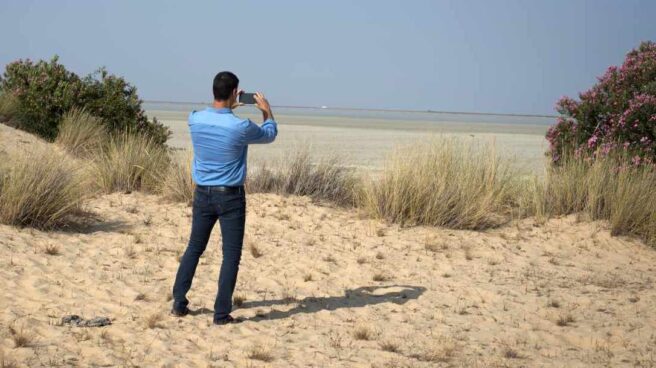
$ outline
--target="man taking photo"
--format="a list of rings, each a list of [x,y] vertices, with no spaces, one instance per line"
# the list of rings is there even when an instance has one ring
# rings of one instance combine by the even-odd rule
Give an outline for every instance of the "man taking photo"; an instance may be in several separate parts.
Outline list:
[[[242,119],[234,115],[232,110],[240,105],[238,98],[241,92],[238,88],[239,80],[235,74],[226,71],[216,74],[213,83],[214,105],[201,111],[193,111],[189,116],[189,125],[194,154],[192,169],[192,176],[196,186],[193,199],[192,226],[189,243],[179,265],[173,289],[173,307],[171,313],[176,316],[186,316],[189,312],[187,294],[191,286],[198,262],[207,245],[212,229],[218,219],[221,227],[223,260],[218,281],[218,291],[214,306],[214,324],[221,325],[238,321],[230,315],[232,308],[232,297],[236,282],[242,250],[246,213],[246,201],[244,187],[247,171],[248,144],[269,143],[274,141],[277,135],[277,126],[267,99],[260,93],[255,94],[255,105],[263,113],[263,123],[258,125],[248,119]]]

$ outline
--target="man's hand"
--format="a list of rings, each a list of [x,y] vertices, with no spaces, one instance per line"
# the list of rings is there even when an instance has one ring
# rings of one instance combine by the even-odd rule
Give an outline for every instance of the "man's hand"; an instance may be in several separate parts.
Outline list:
[[[264,120],[272,119],[273,121],[273,116],[270,105],[268,101],[265,97],[264,95],[259,92],[255,92],[254,98],[256,102],[256,107],[262,111]]]

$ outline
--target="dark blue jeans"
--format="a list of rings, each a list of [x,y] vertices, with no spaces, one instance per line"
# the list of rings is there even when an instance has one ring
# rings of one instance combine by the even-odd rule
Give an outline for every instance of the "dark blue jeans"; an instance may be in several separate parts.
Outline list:
[[[199,259],[206,248],[212,230],[217,220],[220,222],[223,258],[218,281],[218,291],[214,306],[214,320],[221,320],[228,316],[232,308],[232,297],[236,282],[242,251],[246,212],[246,202],[243,186],[236,192],[229,193],[216,191],[215,188],[204,186],[197,186],[194,194],[192,216],[192,227],[189,243],[179,265],[173,289],[173,308],[180,311],[185,309],[189,302],[185,296],[190,289]]]

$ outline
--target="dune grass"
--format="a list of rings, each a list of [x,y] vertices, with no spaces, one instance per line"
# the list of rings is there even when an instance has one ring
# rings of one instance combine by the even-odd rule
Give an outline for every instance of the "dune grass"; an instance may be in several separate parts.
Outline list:
[[[365,180],[358,202],[370,215],[403,225],[425,225],[478,230],[498,226],[508,221],[507,215],[517,188],[517,175],[509,163],[499,159],[492,144],[479,143],[470,143],[454,138],[435,138],[434,140],[405,147],[400,147],[390,156],[382,173]]]
[[[324,159],[314,160],[309,146],[300,146],[286,154],[284,160],[254,163],[251,167],[246,185],[247,192],[258,193],[266,192],[291,195],[308,196],[315,200],[328,202],[344,206],[354,206],[355,192],[358,183],[358,179],[354,172],[343,164],[342,158],[336,155]]]
[[[168,171],[169,159],[167,149],[158,144],[150,137],[134,133],[124,132],[110,136],[106,144],[101,146],[100,152],[95,156],[91,168],[91,174],[100,192],[109,193],[119,191],[129,192],[134,191],[157,192],[162,175]]]
[[[532,185],[528,185],[522,192],[522,208],[526,215],[535,216],[540,219],[577,213],[582,214],[593,220],[608,220],[612,235],[630,234],[639,236],[652,246],[656,246],[656,167],[647,165],[633,166],[625,164],[626,160],[610,157],[590,161],[583,159],[565,159],[560,165],[547,168],[545,178],[541,180],[535,178]]]
[[[15,97],[13,95],[0,91],[0,120],[8,121],[14,118],[17,114],[18,104]]]
[[[78,157],[89,157],[99,152],[107,140],[108,135],[101,119],[96,117],[81,109],[72,109],[64,115],[59,126],[59,131],[55,143],[62,147],[70,153]]]
[[[77,163],[67,159],[65,155],[49,146],[36,146],[30,151],[18,154],[10,154],[0,166],[0,222],[7,224],[21,226],[29,226],[45,229],[59,227],[66,225],[70,215],[78,213],[84,200],[88,197],[86,178]]]
[[[195,185],[192,178],[191,171],[191,165],[194,154],[190,151],[183,151],[172,154],[169,167],[161,181],[161,192],[164,197],[175,202],[182,202],[188,204],[192,203]]]

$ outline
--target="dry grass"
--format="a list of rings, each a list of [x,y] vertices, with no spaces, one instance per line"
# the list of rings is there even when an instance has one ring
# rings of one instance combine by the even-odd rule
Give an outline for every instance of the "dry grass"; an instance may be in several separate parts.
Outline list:
[[[339,156],[335,156],[314,162],[309,147],[304,146],[286,154],[284,159],[277,162],[263,162],[252,165],[246,185],[247,191],[252,193],[267,192],[304,196],[309,196],[315,200],[326,201],[340,205],[348,206],[354,204],[354,190],[357,186],[358,180],[353,171],[345,166]]]
[[[152,192],[157,190],[162,173],[168,172],[169,158],[166,149],[155,142],[152,138],[138,134],[126,133],[120,133],[110,137],[106,146],[104,146],[92,166],[92,173],[98,187],[102,192],[109,193],[119,191],[129,192],[137,190],[148,192]]]
[[[589,162],[582,159],[568,159],[558,166],[549,167],[544,180],[535,179],[527,185],[519,202],[524,214],[544,218],[575,213],[584,213],[594,220],[609,220],[612,235],[631,234],[641,236],[649,245],[656,246],[656,184],[656,168],[647,166],[637,167],[623,165],[615,158],[605,158]]]
[[[193,158],[193,154],[190,150],[189,151],[181,152],[171,157],[171,163],[166,174],[162,180],[162,185],[161,190],[164,197],[170,200],[190,204],[192,203],[195,185],[192,178],[191,171],[191,165]]]
[[[147,328],[152,329],[158,328],[162,328],[162,324],[163,318],[162,314],[158,313],[153,313],[146,318],[145,323]]]
[[[376,337],[376,333],[373,329],[366,325],[359,325],[354,328],[353,333],[353,337],[358,340],[363,340],[368,341],[372,340]]]
[[[403,225],[421,225],[442,226],[460,229],[484,229],[497,226],[507,221],[507,213],[516,189],[516,176],[509,164],[499,159],[492,145],[484,145],[468,144],[461,140],[442,138],[437,138],[431,141],[397,149],[389,159],[380,177],[373,177],[366,181],[359,199],[360,204],[370,215]]]
[[[78,157],[89,157],[100,151],[108,136],[101,119],[94,116],[81,109],[72,109],[63,116],[59,126],[59,131],[55,143],[66,149],[70,153]]]
[[[32,345],[35,341],[35,335],[31,332],[26,330],[24,326],[18,329],[11,325],[8,327],[11,339],[14,343],[14,347],[18,348],[21,347],[28,347]]]
[[[253,344],[247,352],[248,358],[265,362],[270,362],[274,360],[274,357],[269,347],[261,344]]]
[[[11,153],[4,162],[0,164],[0,222],[7,224],[43,228],[53,228],[65,225],[71,215],[79,213],[81,204],[88,196],[88,191],[86,187],[85,176],[75,162],[50,146],[35,146],[32,150],[25,153]]]

